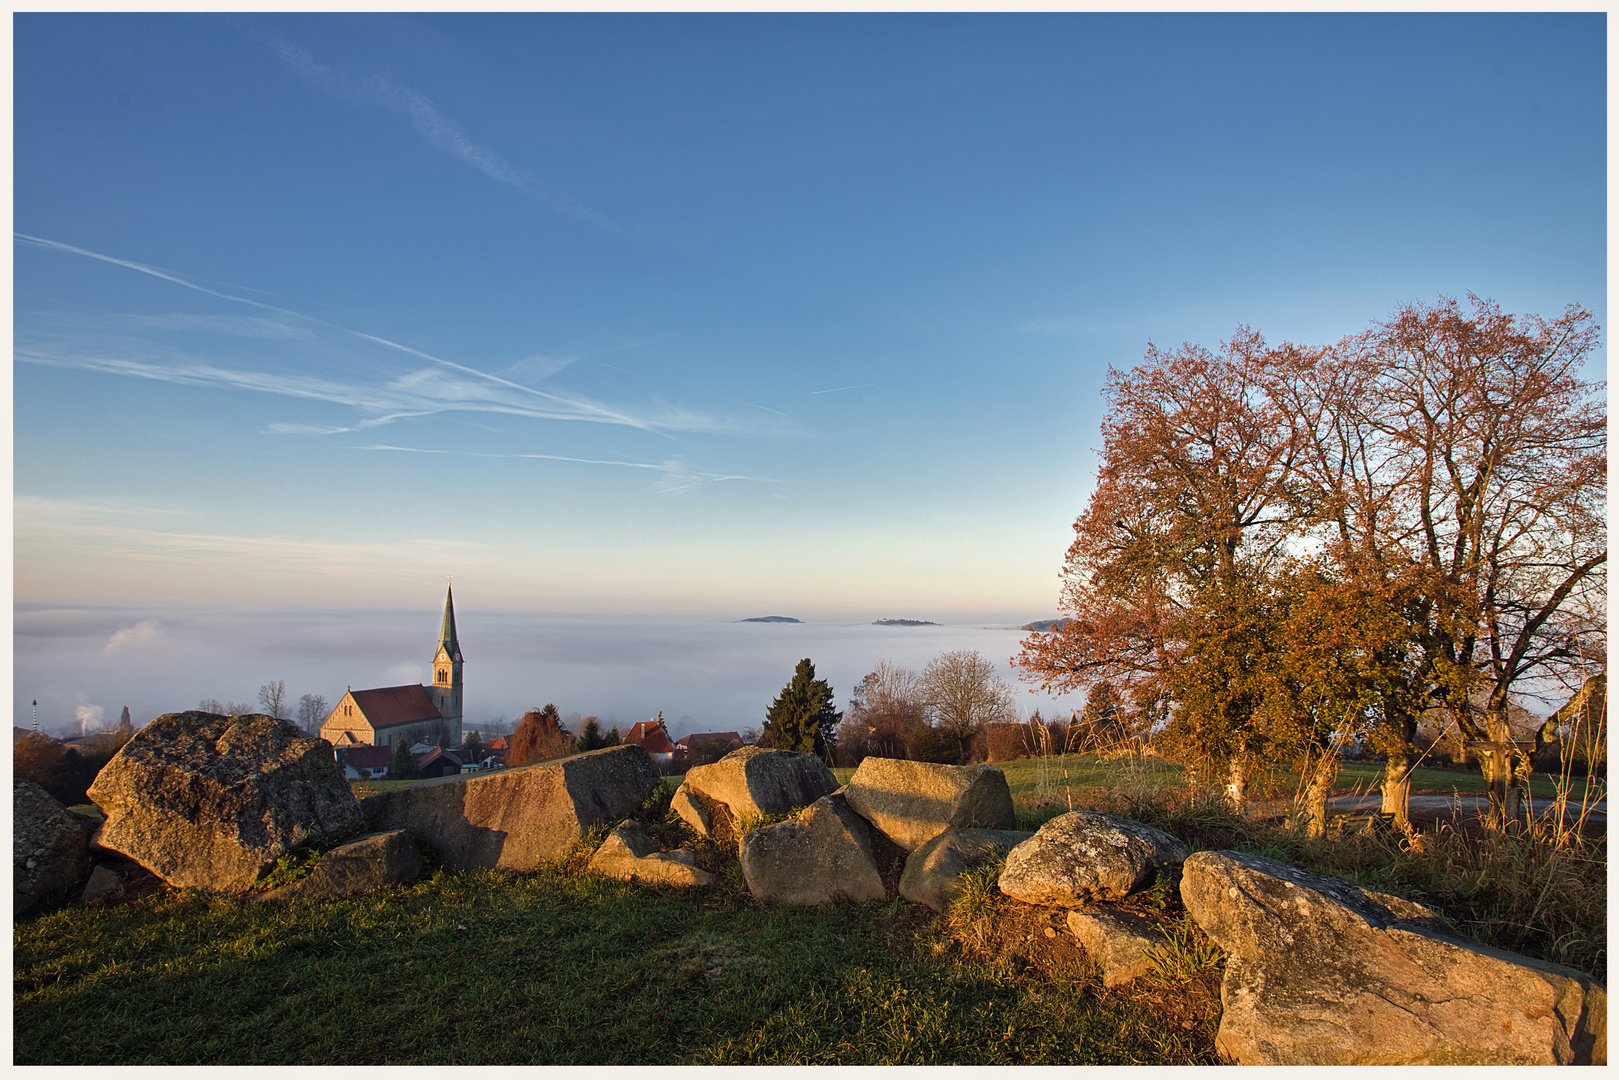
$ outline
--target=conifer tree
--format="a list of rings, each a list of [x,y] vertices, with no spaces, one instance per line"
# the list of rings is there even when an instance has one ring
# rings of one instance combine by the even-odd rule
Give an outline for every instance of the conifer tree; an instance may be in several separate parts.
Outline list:
[[[813,661],[807,658],[799,662],[792,679],[768,709],[761,740],[774,748],[798,752],[813,753],[824,761],[831,763],[831,745],[835,740],[835,729],[843,714],[833,708],[834,692],[826,680],[816,679]]]
[[[408,737],[402,737],[396,745],[390,765],[389,772],[389,779],[395,780],[420,778],[413,758],[410,753]]]
[[[585,718],[576,742],[576,750],[581,753],[603,748],[608,744],[601,731],[597,716],[591,715]]]

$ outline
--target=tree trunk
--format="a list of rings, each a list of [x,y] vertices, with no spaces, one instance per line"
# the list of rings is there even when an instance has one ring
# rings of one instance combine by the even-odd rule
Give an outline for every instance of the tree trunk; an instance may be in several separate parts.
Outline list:
[[[1251,770],[1251,762],[1244,756],[1237,756],[1230,761],[1227,771],[1227,785],[1225,791],[1225,797],[1235,813],[1240,816],[1246,816],[1247,810],[1246,791]]]
[[[1516,818],[1518,789],[1514,781],[1513,755],[1507,747],[1511,734],[1506,703],[1492,701],[1486,715],[1488,738],[1497,748],[1477,748],[1488,797],[1487,826],[1496,829],[1504,828],[1506,823]]]
[[[1308,816],[1308,838],[1319,838],[1324,835],[1328,817],[1328,803],[1334,780],[1339,770],[1339,762],[1336,754],[1328,749],[1307,766],[1306,786],[1303,795],[1304,808]]]
[[[1393,815],[1394,823],[1403,830],[1409,825],[1409,800],[1411,781],[1412,765],[1409,752],[1389,753],[1381,787],[1383,799],[1381,813]]]

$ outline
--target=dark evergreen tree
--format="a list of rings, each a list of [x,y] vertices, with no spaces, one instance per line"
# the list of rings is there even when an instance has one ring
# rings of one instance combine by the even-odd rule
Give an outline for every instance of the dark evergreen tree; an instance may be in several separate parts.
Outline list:
[[[600,725],[597,717],[592,715],[585,718],[576,742],[576,749],[581,753],[603,748],[608,744],[600,729]]]
[[[833,708],[834,692],[826,680],[815,679],[815,668],[811,659],[806,658],[797,665],[793,678],[768,709],[760,743],[779,749],[814,754],[830,764],[832,759],[831,747],[835,740],[835,728],[842,718],[842,713]]]
[[[388,778],[392,780],[415,779],[420,777],[414,761],[410,753],[409,737],[402,737],[396,745],[390,765]]]

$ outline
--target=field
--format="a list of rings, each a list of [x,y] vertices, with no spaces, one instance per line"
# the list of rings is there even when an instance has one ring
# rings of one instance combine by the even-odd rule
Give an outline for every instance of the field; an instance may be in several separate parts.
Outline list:
[[[982,883],[947,917],[901,901],[811,910],[774,909],[747,896],[732,850],[699,844],[699,861],[719,874],[716,885],[695,896],[580,876],[584,847],[568,862],[524,874],[439,870],[414,884],[355,899],[261,904],[185,891],[106,908],[63,908],[21,921],[14,928],[14,1062],[20,1064],[939,1064],[1215,1064],[1219,968],[1166,956],[1165,975],[1108,992],[1062,930],[1060,914],[1010,901]],[[1441,907],[1456,925],[1486,941],[1604,974],[1605,854],[1585,846],[1566,853],[1532,841],[1431,835],[1426,857],[1370,836],[1317,845],[1230,817],[1216,806],[1166,795],[1163,773],[1069,758],[1069,786],[1038,761],[1005,766],[1026,827],[1074,803],[1129,810],[1204,847],[1242,847],[1367,881]],[[670,786],[643,813],[660,822]]]

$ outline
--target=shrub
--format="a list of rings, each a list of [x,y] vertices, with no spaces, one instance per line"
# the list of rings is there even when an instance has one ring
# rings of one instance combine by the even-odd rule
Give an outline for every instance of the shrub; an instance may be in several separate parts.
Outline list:
[[[87,789],[101,770],[128,738],[111,734],[104,735],[89,743],[69,748],[62,742],[38,732],[31,732],[13,743],[13,772],[15,778],[31,780],[65,806],[81,805],[88,801]]]

